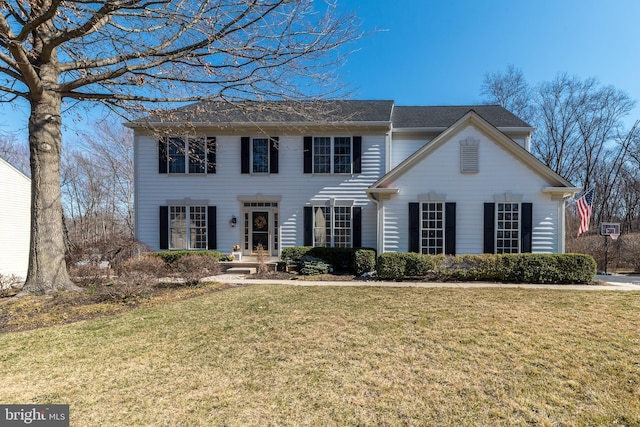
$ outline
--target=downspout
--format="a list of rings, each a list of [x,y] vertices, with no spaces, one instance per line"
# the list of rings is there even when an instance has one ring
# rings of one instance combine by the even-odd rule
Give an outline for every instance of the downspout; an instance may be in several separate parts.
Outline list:
[[[384,247],[383,245],[384,239],[383,214],[383,206],[381,202],[374,193],[367,193],[368,198],[375,203],[376,207],[376,253],[379,255]]]

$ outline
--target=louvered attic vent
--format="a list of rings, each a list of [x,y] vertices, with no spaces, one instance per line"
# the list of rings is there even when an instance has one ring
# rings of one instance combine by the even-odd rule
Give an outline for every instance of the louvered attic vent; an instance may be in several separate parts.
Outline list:
[[[460,141],[460,164],[462,173],[475,173],[479,172],[479,140],[468,138]]]

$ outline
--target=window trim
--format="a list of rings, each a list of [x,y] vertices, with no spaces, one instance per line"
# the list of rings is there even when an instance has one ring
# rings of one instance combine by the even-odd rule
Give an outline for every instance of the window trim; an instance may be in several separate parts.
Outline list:
[[[495,213],[494,224],[494,254],[517,254],[522,253],[522,207],[522,203],[519,201],[508,201],[499,201],[494,204]],[[505,222],[508,220],[504,219],[500,220],[499,215],[500,211],[499,209],[500,205],[517,205],[517,215],[518,213],[517,222],[517,228],[499,228],[500,221]],[[514,240],[517,244],[517,252],[504,252],[504,246],[502,246],[502,251],[500,251],[498,234],[500,231],[505,232],[513,232],[513,230],[517,230],[517,237],[510,236],[508,239],[504,237],[500,238],[503,242],[507,240],[513,242]],[[514,222],[513,218],[508,221],[513,225]],[[512,214],[515,211],[511,210]],[[504,213],[508,211],[503,211]]]
[[[431,200],[429,201],[424,201],[420,202],[420,209],[419,216],[420,214],[419,234],[419,253],[424,254],[429,254],[434,255],[446,253],[446,202],[439,200]],[[423,232],[429,230],[440,231],[441,237],[434,236],[435,241],[441,240],[441,244],[433,246],[436,252],[430,252],[431,245],[423,245],[424,238]],[[424,219],[425,209],[425,205],[440,205],[440,209],[432,211],[440,214],[440,218],[430,219],[431,218]],[[433,228],[423,226],[426,221],[440,221],[441,226]],[[426,237],[427,241],[432,237]],[[426,212],[431,212],[428,208]],[[427,250],[425,253],[425,247]]]
[[[315,247],[350,248],[354,248],[355,228],[355,217],[353,204],[349,203],[337,203],[335,204],[315,205],[311,206],[312,210],[312,226],[311,245]],[[349,227],[341,227],[336,225],[337,218],[336,209],[348,214],[348,219]],[[324,211],[325,225],[321,227],[316,226],[317,212],[318,208]],[[324,230],[326,236],[324,245],[317,245],[316,236],[316,230]],[[344,237],[348,238],[347,247],[341,242],[336,242],[336,237]],[[348,236],[344,234],[336,236],[336,230],[348,230]],[[327,211],[329,214],[329,220],[326,219]]]
[[[159,151],[159,155],[165,157],[160,160],[160,164],[166,163],[166,167],[160,166],[159,173],[178,176],[187,175],[201,176],[215,173],[215,162],[213,165],[209,162],[213,154],[215,154],[215,147],[212,154],[210,147],[215,146],[216,137],[203,135],[182,135],[177,134],[165,136],[160,139],[162,146]],[[181,160],[181,164],[183,171],[172,171],[172,165],[178,165],[177,159],[173,159],[171,154],[172,140],[180,140],[184,146],[178,149],[182,151],[179,155]],[[196,141],[201,144],[202,149],[197,158],[201,164],[200,171],[192,171],[192,166],[197,164],[195,161],[196,157],[191,151],[191,145]]]
[[[331,136],[321,135],[314,135],[311,140],[311,170],[313,174],[322,175],[350,175],[354,174],[355,167],[354,162],[354,136],[338,135]],[[316,171],[316,140],[321,138],[324,139],[329,139],[329,154],[322,154],[329,157],[329,172]],[[344,156],[344,154],[336,154],[336,139],[349,139],[349,171],[345,172],[336,172],[336,156]]]
[[[206,204],[202,205],[198,204],[168,204],[168,225],[167,223],[168,238],[167,246],[169,250],[205,250],[209,248],[209,208]],[[172,226],[172,220],[173,210],[177,208],[184,209],[185,215],[184,232],[184,239],[185,243],[184,247],[173,246],[173,238],[172,240],[173,230],[178,228]],[[204,242],[202,247],[192,247],[191,242],[192,230],[195,228],[203,230]],[[195,227],[192,226],[192,218],[197,214],[205,216],[198,219],[205,226]],[[197,209],[201,209],[201,212],[193,212]]]

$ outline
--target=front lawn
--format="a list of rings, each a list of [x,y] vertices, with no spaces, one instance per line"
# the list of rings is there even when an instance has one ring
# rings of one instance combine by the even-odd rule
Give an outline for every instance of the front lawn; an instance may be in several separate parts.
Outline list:
[[[354,287],[301,287],[276,285],[234,288],[160,306],[136,309],[117,315],[70,324],[0,335],[0,403],[71,403],[71,426],[331,425],[640,425],[640,292],[593,292],[529,289],[437,289]]]

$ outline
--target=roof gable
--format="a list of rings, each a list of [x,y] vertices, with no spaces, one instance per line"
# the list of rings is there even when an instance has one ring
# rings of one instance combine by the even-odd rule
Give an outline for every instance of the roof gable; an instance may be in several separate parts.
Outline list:
[[[395,180],[415,166],[424,158],[428,156],[439,147],[449,141],[459,131],[469,125],[473,125],[489,136],[490,140],[497,144],[526,165],[531,170],[558,187],[574,188],[571,183],[545,165],[534,156],[486,120],[474,110],[470,110],[462,117],[398,165],[373,184],[369,189],[385,189]]]
[[[396,106],[393,111],[392,121],[395,128],[447,128],[451,126],[462,117],[471,110],[475,111],[495,127],[517,127],[530,128],[531,126],[501,106],[497,105],[479,105],[475,106]]]

